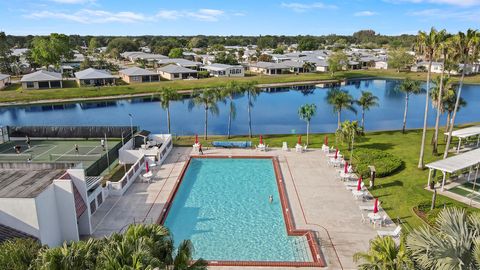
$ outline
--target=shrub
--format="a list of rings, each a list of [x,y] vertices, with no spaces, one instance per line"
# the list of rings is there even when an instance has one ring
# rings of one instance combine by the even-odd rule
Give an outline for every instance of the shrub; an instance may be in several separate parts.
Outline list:
[[[368,166],[372,165],[375,166],[376,172],[376,177],[385,177],[390,175],[396,172],[401,169],[403,165],[403,161],[399,158],[387,152],[375,149],[357,148],[359,149],[354,150],[353,162],[355,166],[357,172],[364,177],[369,177],[370,173]]]
[[[208,78],[210,76],[209,71],[199,71],[198,74],[198,78]]]

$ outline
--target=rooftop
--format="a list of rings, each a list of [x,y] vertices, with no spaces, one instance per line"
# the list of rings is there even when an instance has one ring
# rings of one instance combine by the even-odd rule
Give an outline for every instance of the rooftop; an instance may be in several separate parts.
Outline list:
[[[158,63],[161,64],[175,64],[181,66],[199,66],[203,63],[197,62],[196,62],[181,58],[173,58],[169,59],[162,59],[158,60]]]
[[[96,69],[92,68],[88,68],[88,69],[83,70],[75,73],[75,77],[78,79],[106,79],[115,78],[115,76],[111,75],[109,71]]]
[[[44,70],[41,70],[25,75],[22,77],[21,82],[28,82],[47,81],[53,81],[62,80],[62,74],[60,73],[52,72]]]
[[[162,72],[171,73],[195,73],[198,71],[187,68],[173,64],[169,64],[169,65],[162,67],[158,68],[157,70]]]
[[[64,170],[53,170],[49,169],[45,170],[31,170],[24,169],[20,170],[0,170],[0,198],[34,198],[38,195],[56,179],[64,174]]]
[[[15,238],[31,238],[35,239],[36,238],[32,236],[23,232],[10,227],[2,224],[0,224],[0,243]]]
[[[125,69],[119,71],[119,72],[128,76],[141,76],[156,75],[156,73],[142,68],[136,67],[133,67]]]
[[[225,70],[229,68],[240,67],[242,66],[238,65],[230,65],[217,63],[213,63],[213,64],[202,67],[207,70]]]
[[[5,74],[1,74],[0,72],[0,80],[3,80],[10,77],[10,75]]]

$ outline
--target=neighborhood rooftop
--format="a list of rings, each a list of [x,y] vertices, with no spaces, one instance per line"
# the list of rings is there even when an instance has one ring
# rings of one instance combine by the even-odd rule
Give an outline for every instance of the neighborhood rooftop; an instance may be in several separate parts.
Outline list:
[[[124,69],[120,71],[119,72],[129,76],[141,76],[156,75],[156,73],[155,72],[144,69],[137,67],[132,67],[130,68]]]
[[[196,72],[198,71],[194,70],[180,66],[173,64],[171,64],[166,66],[158,68],[158,70],[163,72],[170,73],[189,73]]]
[[[21,82],[47,81],[58,80],[62,80],[62,74],[60,73],[52,72],[44,70],[41,70],[25,75],[22,77]]]
[[[75,73],[75,77],[78,79],[84,80],[85,79],[98,79],[113,78],[117,78],[108,72],[108,71],[91,68],[89,68]]]

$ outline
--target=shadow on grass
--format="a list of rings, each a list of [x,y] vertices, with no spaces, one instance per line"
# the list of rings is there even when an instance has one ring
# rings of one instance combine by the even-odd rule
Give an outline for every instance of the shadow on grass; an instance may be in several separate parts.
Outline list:
[[[392,143],[371,143],[367,144],[364,144],[359,147],[360,148],[376,149],[381,150],[389,150],[394,148],[394,144]]]
[[[379,189],[392,187],[397,186],[404,186],[403,182],[399,181],[400,180],[394,180],[396,181],[386,183],[384,184],[379,184],[373,189]]]

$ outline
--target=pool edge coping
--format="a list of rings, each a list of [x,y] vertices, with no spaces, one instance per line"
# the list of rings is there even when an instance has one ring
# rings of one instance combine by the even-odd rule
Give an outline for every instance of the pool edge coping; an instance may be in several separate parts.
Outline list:
[[[208,266],[248,266],[271,267],[326,267],[325,259],[318,244],[313,230],[295,228],[292,214],[289,207],[289,201],[286,193],[286,189],[283,176],[278,158],[277,156],[258,156],[236,155],[216,155],[212,156],[196,155],[190,155],[188,159],[186,160],[173,188],[168,197],[157,220],[157,224],[163,225],[167,217],[174,199],[192,159],[195,158],[211,158],[224,159],[228,158],[251,159],[268,159],[272,160],[272,163],[282,208],[283,219],[287,230],[287,235],[292,236],[304,236],[306,239],[312,256],[313,262],[300,262],[278,261],[233,261],[211,260],[206,260]]]

